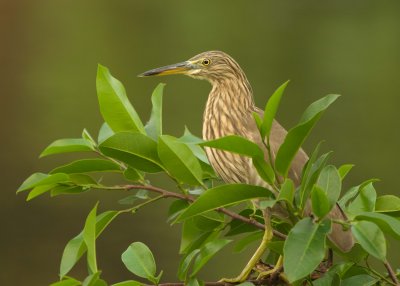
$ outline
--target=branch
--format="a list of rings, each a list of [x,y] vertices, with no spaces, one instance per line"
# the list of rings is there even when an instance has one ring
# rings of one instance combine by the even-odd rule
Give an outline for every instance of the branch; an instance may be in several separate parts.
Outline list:
[[[114,189],[130,190],[139,189],[143,189],[161,194],[165,198],[175,198],[185,200],[189,202],[194,202],[195,198],[189,195],[182,194],[173,192],[160,188],[150,185],[126,185],[112,188],[110,189]],[[265,230],[265,226],[257,221],[253,219],[242,216],[236,213],[224,208],[219,208],[215,210],[222,213],[232,218],[254,226],[262,230]],[[276,230],[273,230],[273,234],[277,237],[284,240],[288,237],[284,234]]]
[[[392,268],[389,262],[387,261],[385,262],[384,263],[384,264],[387,270],[390,277],[395,284],[396,285],[400,285],[400,284],[397,278],[395,273]]]
[[[279,279],[275,281],[271,281],[270,279],[260,279],[258,280],[255,279],[251,280],[247,280],[243,282],[249,282],[255,285],[271,285],[269,286],[277,285],[281,285],[282,281],[279,281]],[[234,284],[225,282],[203,282],[203,285],[206,286],[231,286],[236,285],[238,284]],[[161,283],[157,285],[159,286],[185,286],[186,284],[182,282],[178,282],[180,283]],[[143,286],[155,286],[153,285],[146,285],[146,284]]]

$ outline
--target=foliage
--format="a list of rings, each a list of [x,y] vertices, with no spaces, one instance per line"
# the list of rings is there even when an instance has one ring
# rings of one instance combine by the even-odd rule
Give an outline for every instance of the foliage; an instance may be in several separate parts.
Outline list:
[[[327,164],[330,153],[319,155],[320,143],[313,153],[303,171],[301,185],[295,186],[288,174],[293,158],[325,110],[337,99],[339,95],[329,95],[311,104],[306,110],[297,125],[290,129],[274,161],[270,160],[269,141],[271,126],[287,83],[278,88],[266,105],[264,118],[253,114],[265,144],[265,151],[256,144],[244,138],[234,135],[207,142],[196,137],[186,129],[182,137],[178,138],[162,133],[162,97],[164,84],[157,86],[152,96],[153,109],[148,123],[144,125],[127,97],[122,83],[115,79],[105,67],[99,65],[97,76],[97,92],[101,113],[105,121],[96,140],[84,129],[81,138],[60,139],[52,143],[42,152],[41,157],[70,152],[84,152],[81,159],[57,167],[47,173],[35,173],[24,181],[17,192],[28,192],[27,201],[47,193],[53,196],[71,194],[77,195],[90,190],[105,189],[115,191],[128,191],[129,195],[119,203],[126,208],[100,212],[98,202],[89,212],[82,231],[68,242],[63,253],[60,266],[60,280],[52,286],[94,285],[109,285],[101,277],[96,257],[96,240],[116,217],[123,214],[134,214],[137,210],[163,198],[173,198],[168,215],[168,221],[183,225],[180,252],[182,257],[177,274],[178,279],[187,285],[199,285],[203,283],[199,272],[216,253],[229,244],[234,244],[233,251],[242,251],[252,242],[261,240],[265,229],[272,225],[274,236],[268,243],[261,266],[276,265],[275,273],[268,276],[251,275],[245,285],[259,284],[328,285],[395,285],[397,277],[387,259],[387,234],[399,242],[400,238],[400,198],[392,195],[377,196],[372,179],[347,190],[343,187],[343,180],[354,165],[347,164],[338,168]],[[220,182],[208,162],[203,149],[204,145],[250,157],[259,174],[271,187],[267,188],[242,184],[224,184]],[[150,249],[143,242],[133,242],[121,256],[122,261],[131,273],[157,286],[162,278],[162,271],[157,273],[156,262]],[[349,253],[344,253],[329,242],[328,235],[336,223],[353,233],[357,243]],[[176,190],[170,191],[151,185],[146,176],[150,173],[167,174],[176,184]],[[86,253],[88,276],[78,279],[67,276],[70,271]],[[99,173],[112,172],[120,175],[125,184],[114,186],[100,180]],[[343,208],[349,219],[345,221],[329,218],[328,214],[337,203]],[[288,213],[287,217],[272,216],[272,220],[261,213],[275,206],[284,207]],[[382,273],[369,266],[369,260],[382,261],[388,272]],[[111,285],[118,286],[135,286],[144,284],[141,279],[118,282]],[[313,216],[306,216],[307,201],[311,201]],[[341,257],[333,262],[329,254],[331,246],[336,257]],[[258,200],[261,211],[253,208],[254,199]],[[91,153],[95,154],[97,158],[85,156]],[[283,258],[283,269],[278,264]],[[265,275],[266,271],[256,270]]]

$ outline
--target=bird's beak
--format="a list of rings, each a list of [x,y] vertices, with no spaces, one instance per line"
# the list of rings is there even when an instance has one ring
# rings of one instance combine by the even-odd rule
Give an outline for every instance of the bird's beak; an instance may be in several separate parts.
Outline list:
[[[184,61],[186,62],[183,62],[153,69],[145,72],[137,76],[140,76],[138,77],[154,76],[158,76],[176,74],[185,74],[189,71],[193,69],[194,69],[194,65],[189,61]]]

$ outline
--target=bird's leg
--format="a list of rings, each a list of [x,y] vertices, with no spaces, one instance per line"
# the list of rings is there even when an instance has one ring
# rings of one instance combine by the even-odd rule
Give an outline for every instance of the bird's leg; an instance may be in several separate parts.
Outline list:
[[[260,272],[257,278],[257,280],[261,279],[268,276],[273,275],[275,273],[280,271],[283,264],[283,257],[284,256],[280,255],[273,269],[265,271]]]
[[[273,232],[271,224],[271,210],[268,208],[263,211],[265,223],[265,229],[263,237],[260,245],[247,264],[240,274],[237,277],[229,279],[225,278],[221,279],[220,282],[232,283],[236,283],[245,281],[248,277],[255,266],[258,262],[265,251],[267,247],[273,236]]]

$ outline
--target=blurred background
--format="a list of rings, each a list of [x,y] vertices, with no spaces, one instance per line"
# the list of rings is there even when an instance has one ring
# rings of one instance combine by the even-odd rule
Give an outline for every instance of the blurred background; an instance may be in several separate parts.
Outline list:
[[[15,195],[15,191],[23,180],[33,172],[45,171],[70,160],[71,156],[60,156],[38,159],[40,152],[55,139],[79,137],[84,127],[96,136],[102,121],[98,109],[95,87],[97,62],[109,67],[113,75],[124,83],[129,97],[145,122],[150,113],[150,93],[159,81],[166,82],[164,102],[164,132],[179,136],[186,125],[200,137],[203,108],[210,88],[209,83],[178,76],[163,78],[137,78],[136,75],[148,69],[185,60],[200,52],[217,49],[227,52],[239,62],[252,84],[258,106],[263,107],[269,95],[284,81],[291,80],[278,115],[280,122],[287,128],[293,126],[309,103],[329,93],[339,93],[343,95],[326,113],[304,147],[309,153],[320,140],[326,140],[323,151],[334,150],[333,164],[354,163],[356,167],[349,176],[345,188],[372,177],[382,179],[376,186],[379,194],[399,194],[398,184],[400,152],[400,112],[400,1],[339,0],[335,1],[229,1],[127,0],[107,1],[1,0],[0,5],[0,84],[1,184],[0,285],[46,285],[58,279],[59,262],[65,244],[82,229],[85,217],[96,201],[100,201],[100,211],[118,208],[116,201],[125,195],[118,192],[90,192],[80,196],[40,197],[26,204],[25,194]],[[123,265],[119,257],[131,242],[143,241],[154,251],[159,270],[164,269],[164,281],[177,281],[175,274],[178,264],[179,228],[169,226],[165,221],[168,202],[158,202],[157,206],[142,210],[134,216],[121,216],[107,229],[98,241],[99,268],[103,270],[103,276],[109,283],[133,278]],[[218,254],[200,277],[210,280],[236,274],[248,259],[248,254],[225,256],[227,252]],[[389,244],[390,259],[395,267],[400,267],[400,257],[393,244]],[[86,272],[86,266],[81,262],[72,274],[82,279]],[[166,185],[163,180],[154,180],[156,185]]]

